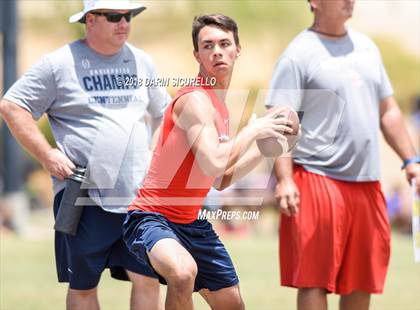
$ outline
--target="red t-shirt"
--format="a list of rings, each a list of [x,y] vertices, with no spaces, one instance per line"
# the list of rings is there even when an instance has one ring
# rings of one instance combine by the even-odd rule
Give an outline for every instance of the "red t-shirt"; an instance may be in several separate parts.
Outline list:
[[[225,104],[220,102],[211,88],[195,87],[185,87],[179,90],[165,112],[162,128],[157,145],[154,151],[150,167],[143,185],[139,190],[137,196],[128,208],[129,211],[138,210],[160,213],[172,222],[185,224],[195,221],[209,190],[214,182],[215,178],[205,175],[195,158],[187,139],[186,132],[174,124],[173,117],[173,110],[174,104],[182,95],[195,91],[201,91],[208,95],[217,113],[214,122],[221,143],[229,136],[229,114]]]

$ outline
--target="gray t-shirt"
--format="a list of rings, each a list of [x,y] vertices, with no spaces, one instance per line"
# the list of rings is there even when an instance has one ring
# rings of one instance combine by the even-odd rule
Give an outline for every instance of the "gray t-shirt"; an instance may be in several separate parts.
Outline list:
[[[371,181],[380,179],[378,134],[379,130],[379,105],[383,98],[393,95],[393,90],[383,65],[379,50],[371,40],[364,35],[349,29],[345,37],[337,39],[328,39],[308,30],[301,32],[289,45],[277,63],[266,102],[266,107],[288,105],[304,113],[302,123],[302,136],[293,153],[294,162],[303,165],[308,171],[346,181]]]
[[[102,56],[91,49],[80,39],[45,56],[19,79],[8,91],[4,98],[19,105],[29,111],[38,120],[43,114],[47,114],[57,146],[78,166],[87,167],[89,195],[98,204],[106,210],[119,213],[126,212],[126,207],[136,195],[137,188],[141,185],[149,164],[150,131],[145,120],[146,115],[152,118],[160,118],[171,98],[164,88],[139,86],[138,82],[156,78],[155,68],[150,57],[142,51],[126,43],[115,56]],[[66,183],[53,178],[55,193],[63,189]]]

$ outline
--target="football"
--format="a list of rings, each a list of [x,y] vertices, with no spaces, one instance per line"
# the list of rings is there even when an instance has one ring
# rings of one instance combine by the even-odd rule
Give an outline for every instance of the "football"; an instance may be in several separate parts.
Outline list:
[[[259,149],[263,156],[268,157],[277,157],[292,150],[296,144],[298,140],[299,136],[299,131],[300,123],[298,115],[293,109],[289,108],[278,117],[286,117],[294,123],[291,126],[293,132],[284,134],[285,139],[267,138],[257,140],[257,145]],[[268,113],[274,109],[278,109],[280,107],[273,107],[266,111]]]

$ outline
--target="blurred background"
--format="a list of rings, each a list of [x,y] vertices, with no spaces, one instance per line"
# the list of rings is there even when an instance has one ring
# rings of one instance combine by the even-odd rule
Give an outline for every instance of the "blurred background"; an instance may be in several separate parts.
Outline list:
[[[276,60],[293,37],[311,24],[312,16],[306,0],[281,1],[142,1],[149,8],[132,21],[131,43],[152,55],[161,76],[171,78],[196,76],[197,66],[192,56],[191,29],[192,18],[196,15],[219,12],[233,17],[238,22],[242,51],[233,75],[232,88],[249,92],[246,108],[228,102],[232,118],[233,132],[245,122],[252,111],[262,114],[265,107],[255,100],[260,90],[267,89]],[[5,141],[2,133],[0,142],[0,309],[64,309],[66,285],[56,283],[53,243],[52,195],[50,178],[28,154],[22,154],[18,169],[24,181],[18,186],[19,199],[4,186],[5,171],[9,168],[5,156]],[[279,287],[277,243],[278,213],[274,205],[273,182],[269,181],[271,164],[268,160],[260,166],[256,172],[242,182],[239,189],[232,188],[223,193],[221,206],[225,209],[245,208],[260,211],[260,219],[252,221],[215,222],[216,229],[226,243],[238,270],[245,302],[249,309],[295,309],[295,290]],[[394,87],[396,97],[405,115],[412,138],[419,151],[420,106],[420,1],[388,0],[357,0],[350,26],[370,36],[380,48],[385,65]],[[413,264],[411,233],[411,192],[400,169],[400,160],[382,140],[381,146],[382,183],[387,198],[389,214],[393,229],[391,265],[384,294],[373,298],[372,309],[420,309],[420,264]],[[82,9],[81,1],[60,0],[18,0],[17,4],[17,76],[21,75],[43,55],[84,35],[83,25],[68,24],[68,16]],[[112,281],[106,272],[100,285],[100,296],[103,309],[128,309],[129,285],[125,283]],[[231,200],[223,202],[223,198],[242,197],[263,197],[263,207],[241,206]],[[38,124],[51,143],[54,143],[47,119],[43,117]],[[4,50],[0,49],[0,97],[4,95],[3,79]],[[208,309],[198,296],[196,302],[197,308]],[[336,296],[331,296],[331,307],[336,308]],[[0,130],[4,132],[4,124],[0,118]],[[168,89],[173,95],[177,89]]]

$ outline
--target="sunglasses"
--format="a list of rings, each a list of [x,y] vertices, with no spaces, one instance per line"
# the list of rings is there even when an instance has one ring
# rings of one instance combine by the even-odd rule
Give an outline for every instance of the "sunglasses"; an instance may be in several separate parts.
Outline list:
[[[90,12],[95,15],[104,16],[108,22],[115,23],[116,23],[120,22],[123,17],[124,17],[127,22],[131,22],[130,21],[133,16],[132,12],[124,13],[125,14],[119,13],[110,13],[94,12]]]

